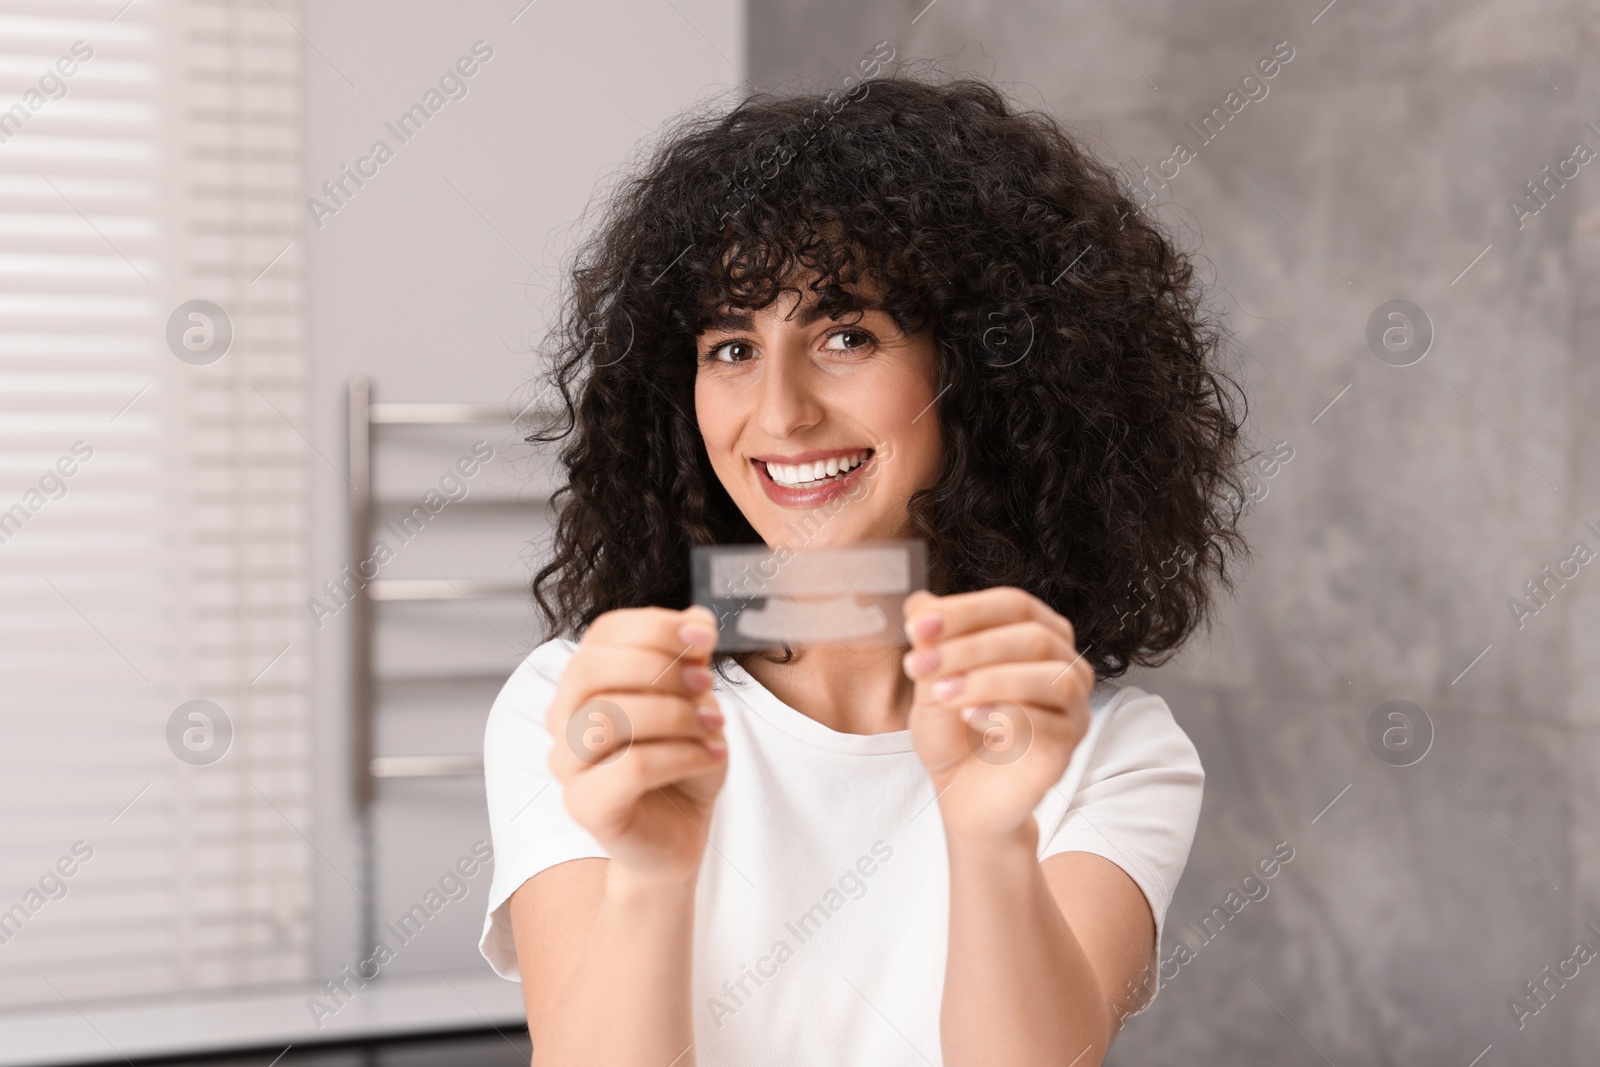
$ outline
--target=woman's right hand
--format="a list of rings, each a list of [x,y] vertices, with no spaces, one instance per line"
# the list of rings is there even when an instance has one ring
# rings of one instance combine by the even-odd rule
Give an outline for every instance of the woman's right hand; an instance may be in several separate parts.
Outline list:
[[[681,611],[658,608],[624,609],[604,613],[590,625],[565,668],[545,720],[553,739],[549,767],[562,785],[566,809],[605,849],[614,862],[641,876],[681,881],[695,878],[706,843],[713,804],[726,776],[726,744],[722,734],[722,717],[711,689],[710,655],[716,639],[716,621],[708,609],[697,606]]]

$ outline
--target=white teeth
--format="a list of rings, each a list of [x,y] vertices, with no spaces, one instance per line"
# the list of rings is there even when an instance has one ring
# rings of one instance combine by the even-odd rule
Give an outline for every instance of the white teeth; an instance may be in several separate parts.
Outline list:
[[[831,457],[827,459],[798,465],[766,464],[767,472],[774,482],[786,487],[809,487],[852,470],[865,461],[869,451],[863,451],[852,455]]]

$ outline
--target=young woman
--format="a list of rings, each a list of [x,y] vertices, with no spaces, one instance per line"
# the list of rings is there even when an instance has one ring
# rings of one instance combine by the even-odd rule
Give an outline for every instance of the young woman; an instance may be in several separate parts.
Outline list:
[[[1109,683],[1133,662],[1160,663],[1207,619],[1229,555],[1240,551],[1241,407],[1217,363],[1222,334],[1201,315],[1188,261],[1125,194],[1116,177],[1047,116],[1021,111],[981,81],[928,82],[899,73],[827,98],[755,97],[724,115],[681,122],[641,172],[620,187],[579,261],[554,346],[564,417],[535,439],[565,440],[553,556],[534,589],[555,634],[517,669],[490,712],[484,759],[497,865],[481,949],[498,973],[522,980],[536,1065],[987,1064],[1098,1065],[1124,1020],[1155,995],[1162,920],[1192,843],[1204,776],[1194,748],[1159,695]],[[690,604],[691,547],[746,542],[795,549],[904,538],[926,541],[931,588],[905,600],[907,646],[828,644],[744,654],[714,653],[716,619]]]

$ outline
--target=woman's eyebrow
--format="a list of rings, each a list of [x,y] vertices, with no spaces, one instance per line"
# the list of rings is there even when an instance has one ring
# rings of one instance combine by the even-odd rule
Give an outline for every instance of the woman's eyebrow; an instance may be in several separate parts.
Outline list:
[[[719,331],[748,330],[753,329],[753,318],[748,312],[722,309],[705,321],[701,329],[702,333]],[[808,326],[821,319],[830,317],[830,313],[819,303],[814,302],[799,314],[798,326]],[[868,309],[862,308],[841,309],[839,315],[831,316],[837,319],[844,315],[856,315]]]
[[[724,309],[719,311],[706,320],[701,327],[701,333],[737,330],[749,330],[753,328],[753,319],[751,315],[745,312],[733,311]]]

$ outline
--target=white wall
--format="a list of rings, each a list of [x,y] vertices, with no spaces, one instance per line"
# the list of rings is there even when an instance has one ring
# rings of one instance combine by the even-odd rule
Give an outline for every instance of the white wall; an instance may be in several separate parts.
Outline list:
[[[330,0],[307,13],[307,197],[384,139],[396,152],[339,210],[307,228],[310,302],[312,442],[330,461],[313,458],[312,571],[316,581],[334,576],[346,560],[344,454],[344,386],[353,373],[371,375],[378,399],[508,404],[539,367],[533,356],[579,217],[599,180],[616,170],[661,121],[699,99],[736,96],[744,52],[743,5],[733,0],[538,1],[520,12],[521,0],[388,4],[367,0]],[[331,862],[318,866],[318,975],[330,975],[356,955],[356,900],[334,865],[352,871],[357,854],[349,798],[345,615],[315,634],[314,658],[319,847]],[[402,910],[478,837],[487,837],[480,782],[399,783],[385,787],[380,821],[380,917]],[[389,670],[429,655],[433,667],[469,665],[506,672],[539,635],[522,605],[485,620],[465,607],[391,609],[379,604]],[[477,750],[493,684],[434,692],[413,686],[384,703],[378,747],[399,754]],[[454,532],[428,530],[393,565],[391,576],[453,575],[522,576],[518,552],[542,528],[533,518],[473,522],[465,514]],[[467,900],[453,906],[395,963],[396,970],[479,966],[474,946],[488,881],[480,876]],[[393,484],[426,485],[486,429],[394,434],[377,451]],[[481,39],[494,53],[467,82],[467,96],[449,101],[404,145],[386,128]],[[503,467],[480,477],[479,496],[515,494],[519,471]]]

